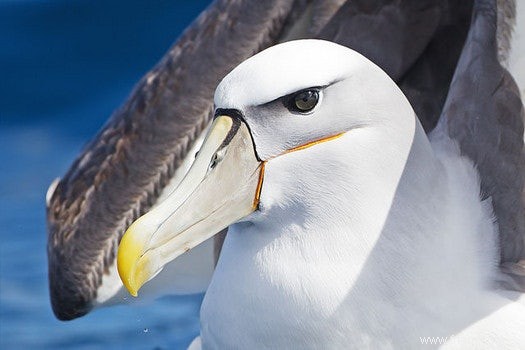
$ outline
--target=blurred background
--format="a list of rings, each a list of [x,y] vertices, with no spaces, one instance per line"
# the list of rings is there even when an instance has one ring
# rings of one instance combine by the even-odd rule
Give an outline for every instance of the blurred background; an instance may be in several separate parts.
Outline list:
[[[63,175],[81,149],[126,98],[137,81],[156,63],[194,18],[207,6],[209,1],[141,0],[113,1],[91,0],[0,0],[0,349],[125,349],[184,349],[199,332],[198,316],[202,295],[182,297],[166,297],[148,304],[122,305],[96,310],[82,318],[67,322],[56,321],[50,306],[47,281],[45,193],[52,180]]]

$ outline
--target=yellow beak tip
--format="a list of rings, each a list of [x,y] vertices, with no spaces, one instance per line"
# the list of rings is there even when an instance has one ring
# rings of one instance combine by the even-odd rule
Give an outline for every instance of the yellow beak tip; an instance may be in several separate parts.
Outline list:
[[[137,286],[132,279],[132,275],[128,277],[131,277],[129,278],[124,278],[120,272],[119,270],[119,272],[120,276],[123,283],[128,292],[134,297],[137,297],[138,295],[138,291],[140,288],[140,286]]]
[[[140,259],[142,258],[143,246],[141,243],[134,238],[133,225],[125,233],[119,245],[117,257],[117,269],[122,282],[128,291],[132,296],[137,297],[139,288],[144,284],[139,282],[144,280],[140,278],[143,273],[140,269]]]
[[[118,265],[118,269],[119,275],[123,284],[128,291],[132,296],[137,297],[140,287],[137,288],[136,283],[134,283],[134,279],[133,277],[134,273],[121,268],[121,264],[119,262]]]
[[[138,297],[138,290],[130,288],[131,287],[126,287],[131,296],[136,297]]]

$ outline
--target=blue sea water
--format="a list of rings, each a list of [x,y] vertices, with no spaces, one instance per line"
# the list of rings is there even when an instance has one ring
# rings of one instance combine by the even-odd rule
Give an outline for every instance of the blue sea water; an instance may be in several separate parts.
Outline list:
[[[78,320],[66,322],[56,320],[50,308],[47,280],[45,205],[45,192],[52,180],[64,173],[85,144],[105,122],[108,117],[127,97],[136,81],[155,64],[188,24],[207,6],[208,1],[142,1],[60,0],[48,1],[0,0],[0,349],[174,349],[185,348],[198,332],[198,316],[202,295],[179,297],[169,296],[148,304],[122,305],[99,309]]]

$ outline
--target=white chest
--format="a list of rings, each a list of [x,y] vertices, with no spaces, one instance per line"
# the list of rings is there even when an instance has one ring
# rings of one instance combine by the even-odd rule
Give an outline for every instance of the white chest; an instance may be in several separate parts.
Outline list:
[[[201,332],[204,348],[214,349],[231,348],[272,348],[331,349],[373,347],[392,348],[414,337],[414,345],[420,345],[416,342],[418,332],[423,334],[436,325],[417,318],[409,308],[410,304],[397,301],[395,294],[390,301],[382,292],[376,292],[377,286],[374,277],[373,266],[366,266],[366,259],[357,258],[365,264],[355,264],[340,253],[351,250],[343,245],[330,247],[331,255],[319,249],[307,249],[318,245],[311,236],[306,247],[302,242],[291,242],[292,238],[286,240],[260,236],[255,245],[253,234],[250,238],[246,232],[232,232],[225,246],[221,259],[206,295],[201,311]],[[398,317],[399,323],[391,322]]]
[[[344,301],[346,292],[352,282],[349,278],[345,280],[337,279],[346,267],[328,262],[305,263],[300,251],[287,253],[285,261],[276,261],[271,259],[271,255],[284,256],[275,250],[285,249],[274,242],[268,242],[267,249],[256,251],[247,245],[241,246],[244,240],[240,236],[230,240],[222,249],[235,249],[236,254],[222,254],[219,266],[209,287],[201,311],[201,334],[204,346],[211,348],[341,348],[345,341],[351,322],[342,314],[338,315],[338,308]]]

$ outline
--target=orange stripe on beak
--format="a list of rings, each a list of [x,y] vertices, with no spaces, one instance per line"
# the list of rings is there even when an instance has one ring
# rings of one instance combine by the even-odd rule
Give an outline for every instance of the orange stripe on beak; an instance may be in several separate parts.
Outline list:
[[[260,171],[258,182],[254,199],[253,204],[252,206],[254,210],[256,210],[259,204],[260,200],[260,196],[262,188],[262,186],[264,178],[265,167],[266,161],[261,162]]]

